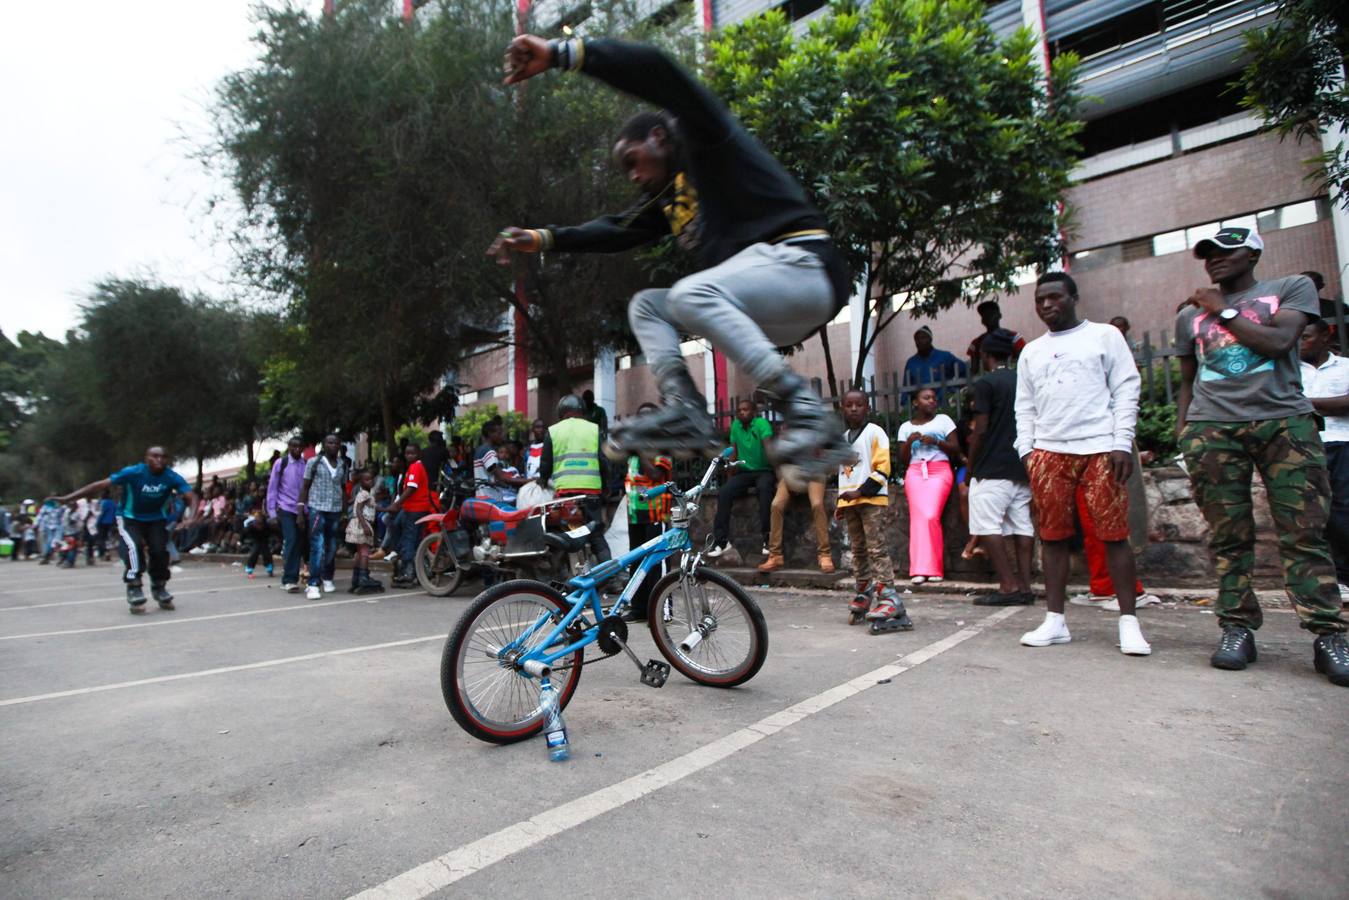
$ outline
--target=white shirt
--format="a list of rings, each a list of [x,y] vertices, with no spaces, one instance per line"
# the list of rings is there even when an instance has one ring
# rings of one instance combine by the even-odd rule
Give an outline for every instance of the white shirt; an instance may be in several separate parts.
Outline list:
[[[1018,363],[1015,408],[1017,434],[1015,444],[1018,454],[1024,457],[1033,449],[1079,455],[1131,450],[1137,418],[1141,380],[1131,352],[1123,336],[1113,326],[1085,321],[1065,332],[1050,332],[1026,344]]]
[[[1339,397],[1349,394],[1349,359],[1331,353],[1321,366],[1313,366],[1305,361],[1301,362],[1301,374],[1304,394],[1309,398],[1316,399]],[[1349,415],[1323,415],[1325,429],[1319,433],[1323,443],[1338,442],[1349,442]]]
[[[956,424],[945,414],[939,414],[921,426],[909,421],[904,422],[898,430],[897,439],[900,444],[906,443],[912,434],[917,433],[942,440],[956,430]],[[949,456],[938,446],[924,443],[920,441],[914,443],[911,448],[911,464],[927,461],[940,460],[949,460]]]

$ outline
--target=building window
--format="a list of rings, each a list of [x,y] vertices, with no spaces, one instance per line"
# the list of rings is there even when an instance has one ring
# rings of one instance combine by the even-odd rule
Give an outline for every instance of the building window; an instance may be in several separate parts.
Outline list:
[[[1330,218],[1329,199],[1322,197],[1289,204],[1281,207],[1254,212],[1108,245],[1075,251],[1070,255],[1074,271],[1087,271],[1120,262],[1128,262],[1192,250],[1198,242],[1215,234],[1223,227],[1238,227],[1253,228],[1263,234],[1279,230],[1312,224]]]
[[[792,21],[797,21],[823,8],[826,4],[826,0],[787,0],[775,7],[782,11]]]

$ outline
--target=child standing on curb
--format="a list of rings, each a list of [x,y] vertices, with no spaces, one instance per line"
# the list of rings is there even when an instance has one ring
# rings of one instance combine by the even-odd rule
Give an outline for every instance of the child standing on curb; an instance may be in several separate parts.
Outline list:
[[[890,473],[889,441],[884,429],[868,421],[869,403],[865,393],[853,389],[843,396],[842,407],[846,428],[845,437],[858,457],[853,464],[840,466],[836,515],[846,526],[852,551],[852,565],[858,592],[849,607],[854,623],[864,617],[870,620],[907,619],[903,604],[893,587],[893,569],[884,534],[884,514],[889,501],[887,484]]]
[[[375,480],[372,470],[362,468],[354,475],[355,488],[352,501],[352,513],[347,525],[345,537],[347,542],[355,545],[352,580],[349,594],[383,593],[384,585],[369,575],[369,563],[371,548],[375,541],[374,522],[376,509],[373,494]]]

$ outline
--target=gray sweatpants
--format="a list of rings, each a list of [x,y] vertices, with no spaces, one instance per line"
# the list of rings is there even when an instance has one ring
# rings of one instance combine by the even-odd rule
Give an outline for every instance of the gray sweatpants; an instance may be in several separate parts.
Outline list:
[[[829,319],[834,307],[832,287],[819,257],[797,245],[758,243],[715,266],[679,280],[670,289],[648,289],[636,293],[629,307],[629,322],[658,384],[685,364],[680,350],[680,331],[706,339],[758,385],[766,383],[789,367],[776,348],[801,342]]]

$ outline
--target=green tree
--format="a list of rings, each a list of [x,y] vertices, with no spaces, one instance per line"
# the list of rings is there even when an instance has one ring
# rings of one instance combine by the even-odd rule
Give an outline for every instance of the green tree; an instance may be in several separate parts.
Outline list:
[[[412,24],[394,18],[385,0],[347,0],[330,18],[289,6],[257,9],[259,58],[254,65],[225,77],[217,91],[214,143],[201,152],[205,163],[227,172],[244,215],[235,235],[243,271],[256,287],[286,299],[291,341],[264,366],[268,416],[287,408],[303,421],[327,428],[380,420],[385,437],[464,349],[464,333],[499,317],[501,307],[478,256],[495,226],[486,197],[494,188],[482,171],[500,154],[502,125],[513,114],[509,96],[499,87],[500,53],[510,36],[511,3],[495,0],[423,10]]]
[[[1243,92],[1242,105],[1257,112],[1269,126],[1284,136],[1291,134],[1320,143],[1322,132],[1342,132],[1349,123],[1349,87],[1344,76],[1349,64],[1349,7],[1341,0],[1291,0],[1280,5],[1276,21],[1269,29],[1253,29],[1245,32],[1246,51],[1251,58],[1236,84]],[[1339,202],[1349,207],[1349,149],[1343,139],[1311,160],[1317,168],[1312,177]]]
[[[61,351],[63,344],[40,333],[21,331],[13,342],[0,331],[0,453],[8,447],[19,429],[45,395],[43,382],[49,360]]]
[[[775,10],[726,30],[711,43],[710,79],[740,118],[810,190],[830,220],[833,235],[856,273],[864,274],[868,307],[854,381],[880,333],[899,315],[932,316],[958,302],[972,303],[1014,289],[1016,272],[1027,266],[1045,266],[1062,256],[1056,212],[1078,149],[1077,94],[1073,85],[1077,59],[1068,53],[1054,60],[1047,82],[1040,75],[1037,40],[1024,28],[1001,40],[983,20],[984,4],[975,0],[876,0],[865,8],[840,1],[800,39],[785,16]]]

